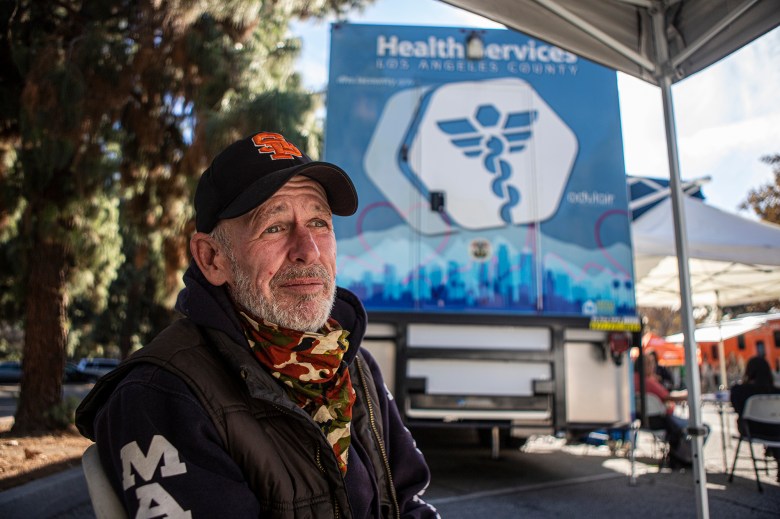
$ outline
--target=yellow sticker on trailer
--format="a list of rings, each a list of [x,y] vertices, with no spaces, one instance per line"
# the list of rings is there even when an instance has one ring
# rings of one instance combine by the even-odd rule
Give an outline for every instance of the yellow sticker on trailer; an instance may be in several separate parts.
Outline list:
[[[621,331],[636,332],[641,330],[641,324],[638,317],[595,317],[590,319],[589,328],[593,330],[610,331]]]

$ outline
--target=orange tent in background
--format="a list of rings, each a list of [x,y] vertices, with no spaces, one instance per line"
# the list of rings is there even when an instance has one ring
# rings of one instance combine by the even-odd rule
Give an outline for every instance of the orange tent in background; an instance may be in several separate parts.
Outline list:
[[[685,354],[683,344],[669,343],[664,338],[651,333],[646,333],[642,339],[642,346],[645,355],[655,353],[658,360],[658,365],[666,367],[679,367],[685,365]],[[700,366],[702,362],[701,349],[697,348],[697,362]]]

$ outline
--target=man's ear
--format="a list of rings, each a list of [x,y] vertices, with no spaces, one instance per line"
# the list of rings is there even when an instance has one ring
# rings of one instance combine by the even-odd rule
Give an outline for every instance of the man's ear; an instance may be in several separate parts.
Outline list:
[[[203,274],[210,283],[215,286],[220,286],[231,280],[232,274],[228,257],[223,250],[222,246],[206,233],[198,232],[192,236],[190,243],[190,248],[193,258]]]

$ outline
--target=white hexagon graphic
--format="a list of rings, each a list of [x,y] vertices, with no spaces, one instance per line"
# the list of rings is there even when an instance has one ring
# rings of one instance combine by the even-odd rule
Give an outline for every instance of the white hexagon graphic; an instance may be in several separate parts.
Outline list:
[[[513,77],[493,80],[452,83],[433,88],[402,91],[389,100],[369,145],[364,162],[367,174],[414,228],[425,234],[435,234],[451,230],[453,226],[475,230],[544,221],[554,215],[559,205],[578,150],[577,138],[572,131],[527,82]],[[431,212],[428,201],[432,191],[444,193],[445,207],[442,213]],[[393,155],[388,147],[396,147],[399,151]]]

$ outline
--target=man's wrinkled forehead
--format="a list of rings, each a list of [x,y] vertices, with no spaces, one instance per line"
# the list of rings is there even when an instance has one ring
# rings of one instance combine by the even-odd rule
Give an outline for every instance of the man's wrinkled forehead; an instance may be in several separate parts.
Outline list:
[[[287,189],[304,189],[308,188],[313,189],[321,196],[328,206],[327,198],[327,194],[324,187],[317,181],[304,175],[296,175],[283,185],[280,191]]]
[[[320,212],[329,216],[332,215],[325,190],[320,183],[312,179],[302,175],[296,175],[267,200],[252,212],[252,219],[270,216],[288,210],[293,199],[303,197],[307,200],[308,205],[313,211]]]

